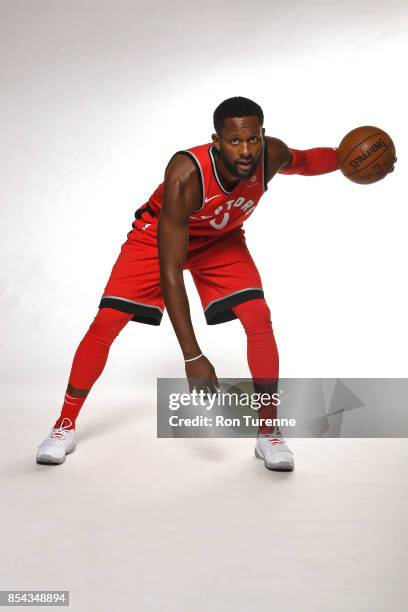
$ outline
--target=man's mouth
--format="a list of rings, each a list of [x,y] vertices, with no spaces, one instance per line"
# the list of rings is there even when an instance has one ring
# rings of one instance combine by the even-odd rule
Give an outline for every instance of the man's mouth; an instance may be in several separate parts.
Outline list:
[[[249,161],[245,161],[241,160],[242,161],[238,161],[237,164],[240,168],[244,170],[248,170],[252,167],[253,163],[253,160]]]

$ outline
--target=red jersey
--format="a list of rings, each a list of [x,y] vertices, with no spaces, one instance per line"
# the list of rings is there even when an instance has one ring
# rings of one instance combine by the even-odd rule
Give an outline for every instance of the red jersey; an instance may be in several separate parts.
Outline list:
[[[254,172],[249,178],[240,180],[232,190],[228,191],[222,185],[218,176],[215,162],[214,145],[209,143],[176,152],[187,155],[191,158],[197,168],[201,187],[201,207],[191,214],[189,220],[189,235],[213,236],[227,233],[241,226],[246,219],[252,214],[260,199],[267,189],[266,172],[266,143],[264,142],[263,149]],[[136,221],[131,225],[135,229],[143,230],[157,223],[162,201],[164,183],[160,183],[147,202],[135,212]]]

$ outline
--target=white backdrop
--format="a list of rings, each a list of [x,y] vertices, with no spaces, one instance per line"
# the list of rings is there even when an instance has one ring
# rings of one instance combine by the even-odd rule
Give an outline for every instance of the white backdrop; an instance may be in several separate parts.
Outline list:
[[[280,353],[282,376],[407,377],[406,200],[407,107],[403,61],[407,54],[408,5],[402,0],[362,2],[276,1],[137,2],[129,0],[1,1],[1,130],[2,370],[5,384],[59,385],[62,398],[75,349],[96,313],[99,300],[113,264],[131,226],[134,210],[144,202],[162,179],[165,165],[175,150],[211,141],[213,109],[224,99],[238,94],[252,98],[264,108],[266,134],[280,138],[293,148],[337,146],[347,131],[369,123],[387,130],[396,142],[398,161],[395,172],[380,183],[364,187],[347,181],[339,172],[318,177],[277,176],[246,226],[247,241],[261,272]],[[167,315],[159,328],[130,322],[114,344],[104,375],[104,385],[153,385],[157,376],[183,376],[184,370],[180,351]],[[194,324],[200,345],[214,363],[218,376],[248,376],[245,339],[238,320],[218,327],[207,327],[191,278],[186,276]]]

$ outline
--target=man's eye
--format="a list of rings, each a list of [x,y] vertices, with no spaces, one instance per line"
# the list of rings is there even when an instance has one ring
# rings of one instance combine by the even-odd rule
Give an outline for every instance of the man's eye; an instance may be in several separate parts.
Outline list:
[[[254,137],[256,136],[253,137],[252,136],[250,140],[255,143],[256,142],[258,141],[258,137]]]
[[[233,144],[233,145],[238,143],[238,139],[235,138],[230,140],[231,144]]]

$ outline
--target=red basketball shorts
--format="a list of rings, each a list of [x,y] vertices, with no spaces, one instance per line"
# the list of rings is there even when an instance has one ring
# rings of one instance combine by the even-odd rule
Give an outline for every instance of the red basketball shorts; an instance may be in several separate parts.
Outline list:
[[[243,228],[239,228],[223,235],[214,237],[198,236],[190,236],[188,251],[184,269],[189,270],[199,294],[207,323],[211,325],[225,322],[237,318],[231,307],[249,300],[264,297],[260,275],[246,245]],[[133,314],[133,321],[154,325],[160,325],[165,307],[160,287],[160,272],[157,245],[156,228],[152,226],[145,231],[134,229],[128,233],[128,238],[122,246],[100,301],[99,308],[107,307]]]

